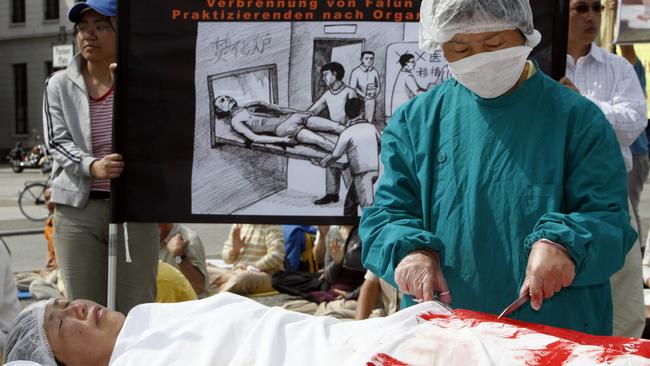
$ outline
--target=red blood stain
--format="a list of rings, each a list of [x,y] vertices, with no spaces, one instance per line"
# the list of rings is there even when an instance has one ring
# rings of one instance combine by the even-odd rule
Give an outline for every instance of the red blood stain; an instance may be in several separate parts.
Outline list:
[[[569,359],[576,345],[572,343],[560,340],[549,344],[543,350],[535,350],[533,354],[533,359],[526,362],[526,365],[532,366],[533,365],[545,365],[549,366],[562,365]]]
[[[391,356],[384,353],[378,353],[373,357],[371,361],[366,364],[368,366],[409,366],[405,363],[396,359]]]
[[[448,319],[450,318],[450,314],[437,314],[430,312],[425,312],[427,313],[422,313],[417,316],[421,318],[422,319],[428,321],[430,321],[434,319]]]
[[[576,344],[602,347],[602,352],[598,355],[596,361],[600,363],[606,363],[624,354],[640,356],[650,358],[650,341],[632,338],[607,336],[596,336],[576,331],[559,328],[505,318],[498,319],[496,315],[466,310],[455,310],[454,314],[435,314],[430,312],[419,314],[419,318],[428,321],[434,321],[440,326],[448,326],[461,320],[466,327],[474,327],[487,322],[509,325],[518,328],[513,334],[503,338],[514,339],[531,332],[539,333],[559,338],[559,341],[549,344],[545,349],[533,350],[536,358],[533,364],[548,365],[559,365],[564,363],[571,354],[572,350],[576,348]]]
[[[528,333],[530,333],[524,330],[520,330],[518,329],[512,334],[508,336],[504,336],[504,338],[511,339],[516,339],[520,337],[520,336]]]
[[[601,363],[611,361],[620,356],[624,353],[620,351],[612,348],[605,348],[602,353],[598,356],[597,361]]]

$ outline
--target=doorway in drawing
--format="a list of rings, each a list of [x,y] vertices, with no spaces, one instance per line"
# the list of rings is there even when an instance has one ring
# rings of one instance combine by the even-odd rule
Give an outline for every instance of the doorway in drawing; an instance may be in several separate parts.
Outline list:
[[[312,102],[314,102],[326,91],[326,87],[322,83],[320,70],[326,64],[332,62],[338,62],[344,67],[345,73],[343,80],[347,80],[349,74],[359,63],[360,54],[364,49],[364,39],[331,39],[315,38],[314,45],[312,75]]]

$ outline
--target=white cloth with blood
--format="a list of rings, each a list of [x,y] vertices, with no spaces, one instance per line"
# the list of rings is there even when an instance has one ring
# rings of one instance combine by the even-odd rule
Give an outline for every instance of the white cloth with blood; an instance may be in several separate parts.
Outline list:
[[[650,341],[609,337],[593,337],[580,333],[540,326],[541,331],[557,332],[557,336],[540,333],[530,324],[507,320],[497,321],[496,316],[461,310],[454,315],[437,303],[428,302],[407,308],[388,317],[346,322],[328,317],[318,317],[292,312],[276,307],[270,308],[238,295],[223,293],[207,299],[175,304],[143,304],[131,310],[119,335],[110,362],[110,366],[125,365],[376,365],[546,365],[575,364],[646,365],[650,362],[640,354],[650,355]]]

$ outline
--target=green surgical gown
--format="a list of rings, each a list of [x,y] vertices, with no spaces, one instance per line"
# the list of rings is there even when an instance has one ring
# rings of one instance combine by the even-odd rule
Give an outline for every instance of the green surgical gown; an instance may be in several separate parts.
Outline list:
[[[511,93],[494,99],[482,99],[452,79],[407,103],[394,114],[383,134],[381,155],[384,172],[378,183],[374,205],[363,211],[360,230],[363,244],[363,260],[366,267],[394,285],[394,269],[405,256],[418,249],[432,249],[440,255],[443,272],[452,294],[454,307],[497,314],[518,297],[518,292],[524,280],[527,261],[533,243],[543,238],[565,246],[576,265],[576,276],[572,285],[544,302],[541,311],[533,311],[528,304],[512,314],[512,318],[604,335],[612,333],[612,305],[609,277],[623,266],[625,256],[636,238],[627,209],[626,169],[614,131],[596,105],[545,75],[538,68],[537,72]],[[403,305],[408,306],[414,303],[407,295]]]

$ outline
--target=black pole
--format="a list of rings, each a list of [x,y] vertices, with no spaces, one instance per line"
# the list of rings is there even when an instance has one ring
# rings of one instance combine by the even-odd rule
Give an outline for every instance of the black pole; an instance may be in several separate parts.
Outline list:
[[[566,75],[566,64],[568,48],[569,9],[569,0],[556,0],[554,14],[557,16],[555,24],[556,28],[553,34],[552,60],[551,77],[556,80],[559,80]]]

